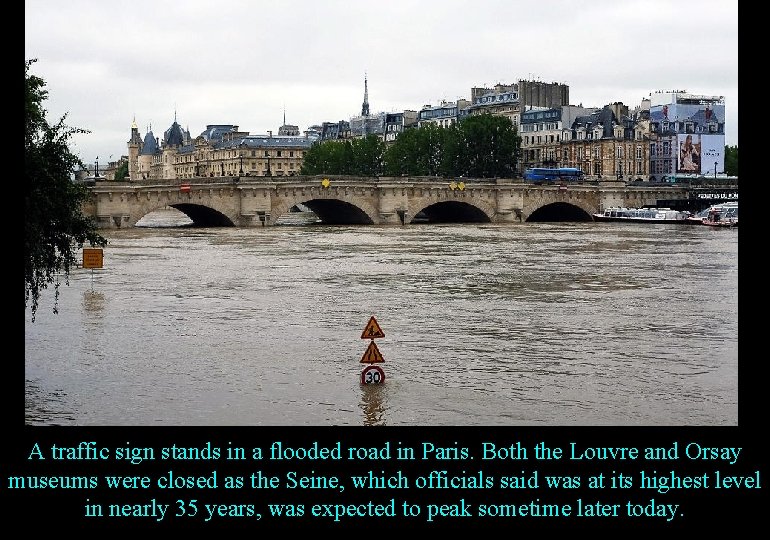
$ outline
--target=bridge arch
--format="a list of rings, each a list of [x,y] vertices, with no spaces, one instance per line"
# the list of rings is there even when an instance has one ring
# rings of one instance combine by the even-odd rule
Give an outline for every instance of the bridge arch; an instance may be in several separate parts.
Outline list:
[[[428,222],[435,223],[490,223],[492,219],[489,214],[477,206],[464,201],[450,200],[436,202],[423,207],[415,213],[410,213],[409,223],[414,222],[417,214],[421,212]]]
[[[542,204],[524,214],[522,221],[526,222],[530,222],[593,221],[592,214],[598,210],[589,205],[585,200],[579,199],[568,201],[553,201]]]
[[[408,213],[408,222],[414,222],[415,216],[421,213],[431,222],[442,223],[453,222],[460,223],[464,222],[469,223],[487,223],[492,222],[495,211],[493,207],[482,200],[470,202],[464,200],[448,199],[436,201],[421,198],[410,201]]]
[[[324,224],[340,225],[345,224],[374,224],[379,223],[378,214],[374,206],[364,199],[353,196],[347,196],[335,193],[328,195],[320,193],[311,195],[301,195],[279,196],[279,200],[272,206],[269,224],[273,225],[295,205],[302,204],[306,206],[316,214]]]
[[[170,207],[180,211],[192,220],[191,226],[198,227],[234,227],[236,225],[232,217],[212,207],[207,205],[188,202],[179,202],[161,201],[152,205],[141,205],[140,210],[132,213],[126,224],[129,227],[133,227],[144,217],[151,213]]]

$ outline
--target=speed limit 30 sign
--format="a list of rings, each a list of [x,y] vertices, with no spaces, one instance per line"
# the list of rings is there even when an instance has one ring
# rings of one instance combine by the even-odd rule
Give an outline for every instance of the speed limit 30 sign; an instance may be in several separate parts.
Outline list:
[[[383,383],[385,379],[385,375],[383,370],[378,366],[373,364],[368,366],[362,371],[361,376],[361,384],[378,384]]]

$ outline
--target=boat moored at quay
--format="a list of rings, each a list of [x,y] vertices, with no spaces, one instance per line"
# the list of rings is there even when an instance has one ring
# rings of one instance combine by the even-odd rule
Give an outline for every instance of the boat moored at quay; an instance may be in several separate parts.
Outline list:
[[[713,205],[693,215],[689,220],[696,224],[700,224],[717,227],[737,227],[738,223],[738,201],[731,201]]]
[[[591,215],[595,221],[608,222],[624,222],[645,223],[668,224],[693,224],[689,219],[692,215],[690,212],[674,210],[669,208],[635,208],[611,207],[606,209],[602,212]]]
[[[738,210],[737,204],[733,207],[717,207],[717,206],[709,208],[707,215],[702,220],[703,225],[714,227],[722,227],[733,228],[738,226]]]

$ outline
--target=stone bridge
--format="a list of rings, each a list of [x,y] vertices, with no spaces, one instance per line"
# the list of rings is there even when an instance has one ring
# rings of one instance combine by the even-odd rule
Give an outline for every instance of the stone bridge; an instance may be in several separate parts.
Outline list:
[[[148,180],[132,182],[100,182],[90,188],[92,195],[83,212],[95,218],[99,228],[132,228],[144,215],[166,207],[173,207],[188,215],[195,225],[249,227],[274,225],[296,205],[303,204],[315,212],[325,224],[381,224],[404,225],[417,221],[450,222],[521,223],[528,221],[591,221],[592,214],[613,206],[637,207],[657,205],[659,201],[685,201],[691,196],[687,186],[643,183],[637,186],[615,181],[567,184],[535,184],[517,179],[455,179],[416,177],[356,177],[330,176],[192,178],[185,180]]]

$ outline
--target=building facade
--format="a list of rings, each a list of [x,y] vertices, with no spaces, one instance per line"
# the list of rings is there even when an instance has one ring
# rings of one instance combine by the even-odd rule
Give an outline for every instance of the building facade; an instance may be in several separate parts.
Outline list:
[[[484,114],[489,114],[509,118],[514,126],[518,129],[520,121],[520,108],[521,106],[517,89],[517,85],[496,84],[494,88],[476,87],[471,88],[471,102],[467,109],[467,115],[472,116]]]
[[[466,113],[470,115],[489,114],[507,117],[518,130],[520,125],[521,114],[526,111],[536,109],[554,109],[569,105],[569,86],[561,83],[547,83],[536,81],[520,80],[513,85],[497,84],[493,88],[475,87],[471,88],[471,103]]]
[[[561,144],[561,161],[559,166],[581,168],[589,179],[604,180],[613,179],[631,181],[649,179],[649,146],[648,125],[629,117],[618,118],[614,112],[627,109],[618,109],[618,102],[585,116],[578,116],[572,124],[568,140]]]
[[[562,155],[560,151],[561,143],[571,139],[572,127],[573,122],[579,117],[594,113],[598,109],[569,105],[565,105],[557,108],[529,107],[521,113],[519,131],[521,138],[521,164],[522,168],[543,167],[557,167],[562,166]]]
[[[461,119],[462,113],[471,103],[467,100],[461,99],[453,102],[442,101],[438,106],[424,105],[417,115],[417,127],[422,127],[428,124],[435,124],[441,127],[447,128],[455,124]]]
[[[162,179],[190,179],[198,177],[251,176],[291,176],[299,173],[305,153],[316,139],[315,137],[294,135],[254,135],[239,130],[237,125],[223,124],[207,125],[206,129],[192,141],[188,131],[181,128],[175,119],[170,128],[165,131],[162,140],[156,138],[150,128],[140,144],[136,126],[132,124],[131,137],[128,143],[129,180]]]
[[[383,141],[387,144],[391,144],[396,140],[398,136],[406,130],[417,126],[417,119],[418,115],[417,111],[410,110],[406,110],[402,112],[392,113],[386,113],[385,124],[385,131]]]
[[[725,124],[725,102],[723,96],[712,96],[687,93],[683,91],[659,91],[650,95],[649,125],[650,137],[650,180],[673,180],[676,176],[689,177],[706,176],[724,174]]]

